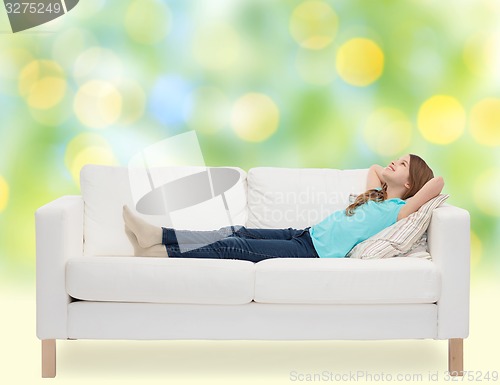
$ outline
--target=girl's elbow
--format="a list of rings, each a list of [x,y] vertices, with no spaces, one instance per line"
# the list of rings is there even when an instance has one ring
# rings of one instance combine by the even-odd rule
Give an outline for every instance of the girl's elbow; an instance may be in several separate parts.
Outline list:
[[[439,192],[439,194],[442,190],[444,186],[444,180],[442,176],[439,176],[435,178],[436,180],[436,184],[438,188]]]

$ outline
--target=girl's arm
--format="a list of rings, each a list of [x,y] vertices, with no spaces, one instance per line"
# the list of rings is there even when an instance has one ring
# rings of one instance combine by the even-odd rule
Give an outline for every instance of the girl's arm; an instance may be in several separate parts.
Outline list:
[[[404,218],[417,211],[422,205],[430,200],[440,194],[444,186],[444,182],[443,177],[439,176],[433,178],[426,183],[413,197],[407,199],[405,204],[400,210],[397,220]]]
[[[375,164],[369,168],[367,179],[367,181],[366,190],[373,189],[377,187],[381,187],[385,181],[384,181],[382,176],[381,175],[384,168],[385,167]]]

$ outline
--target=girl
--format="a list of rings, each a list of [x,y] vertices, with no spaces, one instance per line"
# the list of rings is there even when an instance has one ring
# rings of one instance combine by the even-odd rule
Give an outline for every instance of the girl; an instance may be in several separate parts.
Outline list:
[[[304,229],[265,229],[247,228],[243,226],[230,226],[211,231],[175,230],[171,228],[157,227],[146,222],[132,213],[128,207],[124,205],[123,212],[126,233],[134,247],[134,255],[141,256],[187,258],[207,258],[240,259],[255,262],[270,258],[344,258],[355,245],[371,237],[392,224],[416,211],[425,203],[441,193],[444,184],[443,177],[434,177],[432,170],[418,155],[408,154],[384,167],[376,164],[370,167],[367,179],[367,191],[357,197],[355,201],[344,210],[335,211],[319,223]],[[181,239],[183,246],[189,240],[189,251],[181,250],[177,238]]]

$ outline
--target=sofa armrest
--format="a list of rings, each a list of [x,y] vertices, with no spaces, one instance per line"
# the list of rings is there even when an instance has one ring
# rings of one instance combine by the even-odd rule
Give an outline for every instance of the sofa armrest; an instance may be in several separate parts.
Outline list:
[[[69,258],[83,256],[83,222],[84,204],[81,196],[64,196],[39,208],[35,214],[36,236],[36,295],[37,307],[36,311],[37,327],[37,337],[42,340],[49,339],[67,339],[67,307],[71,299],[66,292],[65,283],[65,270],[66,262]]]
[[[434,263],[438,266],[441,276],[441,296],[437,303],[438,311],[437,339],[466,338],[469,334],[469,307],[470,285],[470,216],[467,210],[448,204],[444,204],[433,211],[428,231],[428,242],[429,252]]]

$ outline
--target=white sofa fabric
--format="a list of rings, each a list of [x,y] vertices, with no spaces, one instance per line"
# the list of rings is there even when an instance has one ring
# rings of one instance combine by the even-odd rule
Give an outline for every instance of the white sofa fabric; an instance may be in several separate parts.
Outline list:
[[[82,171],[82,196],[65,196],[43,206],[36,213],[37,269],[37,337],[42,340],[75,338],[116,339],[311,339],[467,338],[469,332],[470,217],[466,210],[447,204],[434,209],[427,236],[430,259],[398,257],[386,259],[271,259],[256,263],[234,260],[169,259],[133,257],[132,248],[124,232],[122,205],[135,203],[125,167],[87,165]],[[214,229],[225,225],[224,216],[210,219],[211,213],[227,211],[234,223],[249,227],[302,228],[311,225],[330,213],[347,205],[349,194],[363,192],[368,170],[299,169],[259,167],[246,172],[236,167],[241,177],[238,184],[227,192],[224,203],[217,197],[198,206],[198,215],[193,207],[166,218],[142,215],[156,225],[170,225],[163,220],[182,223],[184,229]],[[165,179],[191,173],[194,169],[172,169]]]
[[[440,289],[440,278],[438,269],[429,260],[414,258],[410,259],[402,258],[396,258],[380,260],[363,260],[346,258],[304,259],[298,259],[290,260],[279,258],[265,260],[256,264],[255,287],[255,302],[268,303],[311,304],[369,304],[434,303],[439,299]]]
[[[137,190],[144,189],[143,179],[139,171],[125,167],[119,167],[95,165],[87,165],[82,168],[80,180],[82,196],[85,202],[84,225],[85,241],[83,255],[88,256],[128,256],[133,255],[133,249],[123,229],[122,206],[126,204],[133,209],[137,200]],[[161,226],[181,229],[208,230],[216,229],[230,224],[226,218],[224,202],[220,194],[214,198],[182,210],[177,210],[168,215],[153,215],[137,214],[151,223]],[[246,200],[246,172],[240,168],[230,167],[240,173],[240,179],[238,183],[226,192],[224,198],[229,207],[230,214],[234,224],[245,224],[247,219]],[[151,177],[155,187],[173,180],[198,173],[206,168],[194,167],[165,167],[155,171]]]
[[[351,259],[309,259],[305,258],[289,259],[269,259],[255,264],[249,261],[233,260],[203,259],[120,257],[90,257],[69,259],[66,268],[66,287],[68,295],[77,299],[91,301],[204,304],[244,304],[252,301],[264,303],[315,304],[352,304],[433,303],[438,300],[441,287],[438,269],[432,262],[422,259],[391,258],[382,261]]]
[[[255,270],[253,262],[239,260],[197,259],[168,258],[110,257],[93,257],[75,258],[67,262],[66,271],[66,288],[69,295],[77,299],[92,301],[164,303],[217,304],[245,304],[251,302],[254,296],[254,284]]]
[[[436,339],[437,329],[436,319],[438,309],[435,304],[332,305],[265,304],[252,302],[244,305],[211,305],[104,302],[80,301],[71,303],[68,308],[67,337],[74,339],[127,339],[140,340],[183,339],[194,340],[203,339],[226,340],[230,339],[241,340],[370,340],[393,339]]]
[[[339,170],[333,169],[257,167],[249,170],[247,176],[248,194],[248,220],[246,224],[248,227],[263,228],[286,228],[291,227],[299,229],[307,227],[319,222],[334,211],[347,207],[350,193],[358,194],[364,191],[368,169]]]

